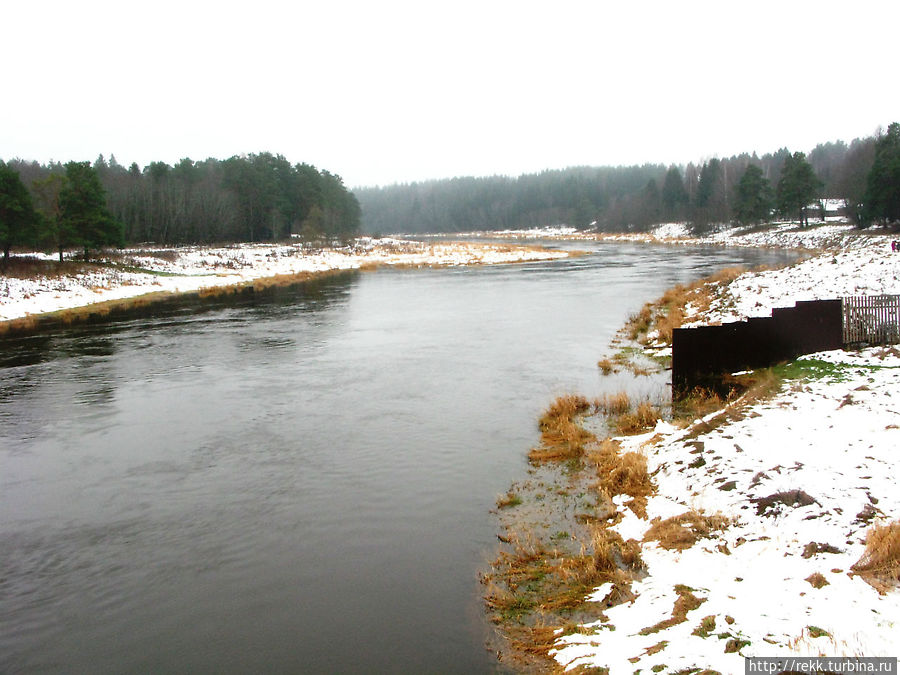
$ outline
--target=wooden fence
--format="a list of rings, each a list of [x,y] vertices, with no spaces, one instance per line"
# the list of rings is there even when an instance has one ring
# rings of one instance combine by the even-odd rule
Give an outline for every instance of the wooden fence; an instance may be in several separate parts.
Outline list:
[[[842,299],[843,325],[843,341],[845,345],[862,344],[880,345],[900,343],[900,295],[882,295],[878,296],[847,297]]]

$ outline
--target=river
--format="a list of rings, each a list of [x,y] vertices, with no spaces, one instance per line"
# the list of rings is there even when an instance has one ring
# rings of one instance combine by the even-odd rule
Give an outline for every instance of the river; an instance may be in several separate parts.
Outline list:
[[[482,614],[478,574],[495,553],[497,523],[490,511],[499,495],[526,472],[526,451],[537,442],[536,417],[556,395],[577,390],[589,395],[623,387],[626,376],[602,378],[595,364],[626,317],[666,288],[731,264],[768,262],[785,257],[775,252],[578,243],[591,254],[555,262],[482,267],[353,272],[251,296],[168,306],[142,316],[0,341],[0,672],[491,672],[494,662],[484,646],[488,628]],[[658,395],[662,381],[643,379],[641,386]]]

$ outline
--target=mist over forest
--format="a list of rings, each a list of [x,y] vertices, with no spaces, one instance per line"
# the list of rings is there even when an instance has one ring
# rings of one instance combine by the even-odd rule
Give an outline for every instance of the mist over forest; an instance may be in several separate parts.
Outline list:
[[[689,222],[698,233],[717,223],[763,221],[777,211],[788,217],[796,217],[796,200],[833,198],[847,200],[847,216],[861,226],[879,220],[880,213],[867,213],[863,205],[878,146],[892,135],[878,132],[872,136],[853,140],[821,143],[806,154],[785,148],[760,156],[748,153],[679,166],[648,164],[637,166],[581,166],[518,176],[461,177],[354,190],[362,209],[362,229],[369,233],[415,233],[515,229],[557,224],[608,231],[642,230],[663,222]],[[900,179],[897,142],[891,145],[896,184]],[[785,167],[800,174],[784,176]],[[791,185],[796,177],[804,185]]]

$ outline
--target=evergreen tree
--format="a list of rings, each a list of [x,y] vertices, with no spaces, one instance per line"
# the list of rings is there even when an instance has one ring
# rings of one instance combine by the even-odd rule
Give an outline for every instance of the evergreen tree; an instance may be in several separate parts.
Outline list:
[[[684,214],[684,210],[689,202],[689,196],[684,184],[680,171],[675,165],[669,168],[666,174],[661,196],[665,216],[671,220],[676,220],[682,218]]]
[[[34,209],[30,193],[22,182],[19,173],[0,160],[0,244],[3,248],[3,256],[4,264],[9,260],[11,246],[33,242],[38,217]]]
[[[823,185],[816,175],[803,152],[796,152],[786,157],[777,186],[777,205],[782,214],[786,216],[793,212],[798,214],[801,226],[808,226],[807,205],[816,198]]]
[[[62,262],[65,245],[62,239],[62,210],[60,204],[60,195],[66,180],[65,175],[58,173],[51,173],[44,178],[33,181],[32,188],[36,198],[37,208],[41,216],[41,230],[39,238],[42,245],[49,246],[58,251],[60,263]]]
[[[711,223],[720,222],[726,222],[729,218],[723,166],[721,160],[714,158],[703,165],[700,171],[695,198],[692,218],[694,232],[704,232]]]
[[[774,204],[774,195],[769,181],[764,177],[762,169],[754,164],[749,164],[739,182],[737,189],[737,196],[734,211],[735,219],[742,225],[758,224],[767,220]]]
[[[863,199],[864,209],[864,218],[866,223],[877,221],[891,223],[900,221],[900,123],[895,122],[889,125],[887,133],[876,141],[874,162],[867,176],[865,194]]]
[[[69,162],[65,165],[66,173],[66,183],[61,189],[59,197],[61,213],[60,228],[60,246],[82,246],[86,259],[90,250],[107,245],[120,245],[122,241],[122,226],[114,220],[107,207],[105,193],[96,171],[89,162]]]
[[[645,187],[641,195],[642,209],[643,213],[641,213],[638,220],[638,224],[644,227],[656,224],[660,222],[661,205],[661,196],[656,181],[651,178]]]

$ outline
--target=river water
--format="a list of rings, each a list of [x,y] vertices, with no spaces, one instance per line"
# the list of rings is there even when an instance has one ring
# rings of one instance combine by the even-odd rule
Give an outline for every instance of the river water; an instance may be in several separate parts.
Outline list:
[[[595,363],[627,316],[668,287],[730,264],[768,262],[781,256],[772,252],[579,243],[592,254],[557,262],[484,267],[345,273],[300,286],[222,301],[187,302],[136,318],[0,341],[0,672],[490,672],[494,668],[480,603],[478,575],[495,551],[497,523],[490,511],[499,495],[526,472],[526,451],[537,441],[536,416],[556,395],[576,390],[590,395],[622,387],[622,380],[601,377]],[[661,393],[661,381],[647,379],[642,386]]]

